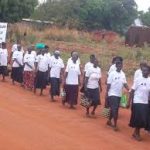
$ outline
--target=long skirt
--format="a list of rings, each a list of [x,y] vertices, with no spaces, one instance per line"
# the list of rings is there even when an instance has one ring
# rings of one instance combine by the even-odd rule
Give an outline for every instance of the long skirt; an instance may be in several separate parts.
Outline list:
[[[137,103],[139,104],[132,104],[131,112],[131,116],[129,126],[133,128],[147,128],[148,120],[148,110],[149,112],[148,104],[141,104]]]
[[[60,94],[60,79],[58,78],[50,78],[51,87],[50,92],[51,95],[54,96],[59,96]]]
[[[121,98],[121,97],[114,96],[110,96],[109,98],[108,96],[108,101],[110,109],[110,111],[112,118],[117,118],[118,116],[119,109]]]
[[[35,76],[33,71],[24,71],[23,76],[23,82],[25,87],[31,89],[35,88],[34,87],[34,78]]]
[[[38,71],[35,78],[35,86],[34,84],[35,88],[41,89],[45,89],[46,87],[47,81],[46,83],[47,79],[47,73],[45,72]]]
[[[78,92],[79,88],[78,85],[65,85],[66,99],[66,101],[64,101],[71,105],[77,105],[78,96]]]
[[[4,75],[2,76],[7,76],[7,66],[0,66],[0,74]]]
[[[17,81],[15,82],[22,83],[23,81],[23,67],[12,67],[12,72],[11,76],[12,80]]]
[[[150,131],[150,103],[149,101],[149,105],[148,118],[148,123],[146,128],[144,128],[148,131]]]
[[[94,89],[90,89],[88,88],[85,94],[86,94],[87,98],[90,98],[88,99],[92,100],[92,105],[90,106],[96,106],[101,104],[100,101],[100,95],[99,88]]]

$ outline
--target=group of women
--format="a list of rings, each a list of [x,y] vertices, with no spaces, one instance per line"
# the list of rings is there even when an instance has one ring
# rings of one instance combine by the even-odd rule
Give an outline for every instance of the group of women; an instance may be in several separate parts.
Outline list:
[[[37,89],[40,89],[40,95],[42,95],[44,90],[46,86],[50,84],[50,98],[52,102],[56,100],[55,96],[60,96],[60,88],[65,94],[65,98],[62,102],[64,106],[67,102],[71,109],[75,109],[75,105],[77,105],[78,99],[79,87],[82,87],[80,91],[85,95],[88,100],[92,101],[91,106],[86,108],[86,116],[95,115],[96,107],[101,104],[100,95],[102,91],[101,78],[102,78],[101,69],[98,61],[95,55],[90,55],[90,60],[85,64],[82,83],[81,82],[81,73],[82,75],[80,60],[78,53],[74,50],[71,54],[71,57],[69,58],[66,66],[61,58],[59,50],[55,50],[54,54],[52,56],[49,52],[49,48],[50,47],[46,46],[38,52],[34,51],[33,46],[29,47],[25,53],[23,48],[18,40],[17,44],[13,45],[12,49],[9,62],[8,60],[8,54],[6,46],[6,43],[1,43],[0,52],[0,73],[2,76],[4,82],[7,68],[7,65],[11,60],[12,68],[11,76],[13,85],[16,82],[20,83],[22,87],[27,89],[32,90],[36,93]],[[110,114],[107,123],[107,125],[117,132],[118,128],[118,123],[117,125],[118,118],[119,108],[123,90],[124,87],[129,93],[128,108],[131,104],[131,117],[130,121],[129,126],[135,129],[133,134],[133,138],[138,141],[141,141],[140,129],[143,128],[149,132],[150,130],[150,78],[149,76],[150,72],[150,68],[146,62],[140,64],[140,68],[135,73],[133,84],[132,88],[130,89],[127,83],[126,77],[123,71],[123,58],[118,56],[113,58],[112,64],[108,72],[106,84],[107,84],[105,100],[105,107],[110,109]],[[90,113],[90,108],[93,110]]]

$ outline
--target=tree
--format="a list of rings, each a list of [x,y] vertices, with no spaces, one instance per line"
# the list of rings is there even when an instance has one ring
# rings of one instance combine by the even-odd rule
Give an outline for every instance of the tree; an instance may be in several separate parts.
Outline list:
[[[12,22],[10,23],[16,22],[20,20],[24,17],[30,17],[30,16],[33,12],[35,8],[35,7],[38,3],[38,0],[0,0],[0,21],[3,22]]]
[[[140,12],[140,17],[144,25],[149,26],[150,26],[150,7],[148,11],[144,13],[145,12]]]
[[[131,24],[137,16],[137,6],[134,0],[47,0],[47,2],[38,7],[38,8],[34,13],[33,18],[39,19],[44,18],[45,20],[54,21],[56,25],[67,26],[70,28],[74,28],[88,30],[96,30],[103,29],[112,30],[118,32],[123,33],[126,28]]]

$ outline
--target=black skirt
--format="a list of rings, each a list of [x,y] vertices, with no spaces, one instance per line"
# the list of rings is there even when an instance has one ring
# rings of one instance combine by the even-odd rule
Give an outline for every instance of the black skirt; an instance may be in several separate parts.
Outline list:
[[[148,122],[148,113],[149,109],[148,104],[141,104],[137,103],[139,104],[132,104],[131,112],[131,116],[129,126],[135,128],[147,128]]]
[[[101,104],[100,101],[100,95],[99,88],[94,89],[90,89],[88,88],[85,94],[87,97],[88,98],[91,100],[92,100],[92,105],[90,106],[96,106]]]
[[[22,83],[23,81],[23,67],[12,67],[12,71],[11,76],[12,80],[17,81],[15,82]]]
[[[47,73],[45,72],[38,71],[35,78],[35,88],[44,89],[46,88],[47,82]]]
[[[2,76],[7,76],[8,75],[7,70],[7,66],[0,66],[0,74],[4,75]]]
[[[78,92],[79,90],[78,85],[65,85],[66,98],[65,102],[66,102],[71,105],[77,105],[78,96]]]
[[[149,105],[148,118],[148,123],[146,128],[144,128],[148,131],[150,131],[150,103],[149,101]]]
[[[58,78],[50,78],[51,87],[50,92],[52,96],[59,96],[60,94],[60,79]]]
[[[110,112],[113,118],[116,118],[118,115],[119,108],[121,99],[121,97],[114,96],[110,96],[109,98],[108,96],[108,104],[110,108]]]

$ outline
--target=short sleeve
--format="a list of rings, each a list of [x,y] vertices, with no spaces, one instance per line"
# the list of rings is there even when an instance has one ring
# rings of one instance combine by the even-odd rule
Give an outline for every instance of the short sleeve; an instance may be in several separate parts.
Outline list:
[[[135,90],[137,89],[138,85],[138,79],[136,79],[133,84],[132,89]]]
[[[87,70],[85,76],[88,77],[90,77],[91,71],[92,70],[88,70],[88,72]]]
[[[111,84],[113,80],[113,73],[110,73],[107,79],[107,84]]]
[[[17,54],[18,53],[14,52],[12,58],[13,60],[17,58]]]
[[[24,63],[28,62],[27,61],[27,55],[25,55],[23,61],[24,59]]]
[[[64,64],[63,60],[61,60],[61,68],[64,68],[65,67]]]
[[[12,48],[12,50],[10,51],[15,52],[16,50],[16,45],[13,45]]]
[[[65,71],[66,72],[70,71],[69,70],[69,64],[67,64]]]
[[[78,66],[78,75],[81,75],[80,66]]]
[[[123,76],[123,83],[126,84],[127,82],[125,74]]]
[[[86,65],[85,63],[84,72],[87,72],[87,64]]]

